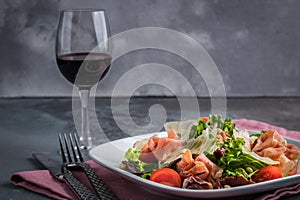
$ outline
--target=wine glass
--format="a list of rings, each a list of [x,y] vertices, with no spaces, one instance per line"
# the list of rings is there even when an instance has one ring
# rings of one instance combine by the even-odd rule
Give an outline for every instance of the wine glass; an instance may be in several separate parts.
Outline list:
[[[85,148],[90,149],[93,145],[89,125],[89,120],[88,103],[90,95],[90,88],[104,77],[110,67],[111,61],[111,46],[109,40],[110,34],[110,30],[105,10],[93,9],[78,9],[76,10],[64,10],[60,12],[59,20],[56,38],[56,59],[58,67],[62,75],[71,83],[78,87],[81,104],[81,113],[82,117],[81,126],[81,131],[79,136],[81,143]]]

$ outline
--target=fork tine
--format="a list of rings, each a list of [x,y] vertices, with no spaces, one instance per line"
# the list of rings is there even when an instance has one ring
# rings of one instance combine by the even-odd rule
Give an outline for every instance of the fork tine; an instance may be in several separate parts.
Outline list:
[[[77,156],[75,150],[76,147],[73,140],[72,134],[70,132],[69,136],[71,147],[73,155],[75,162],[77,162],[78,161]]]
[[[80,149],[77,137],[76,138],[76,134],[73,135],[74,137],[76,147],[79,157],[80,162],[83,162],[84,160],[81,152]]]
[[[69,162],[73,162],[72,159],[69,149],[68,142],[67,141],[66,134],[64,134],[64,139],[65,147],[66,149]]]
[[[63,163],[66,163],[67,161],[65,155],[64,148],[63,150],[62,137],[60,133],[59,132],[58,138],[59,136],[59,142],[61,153]]]

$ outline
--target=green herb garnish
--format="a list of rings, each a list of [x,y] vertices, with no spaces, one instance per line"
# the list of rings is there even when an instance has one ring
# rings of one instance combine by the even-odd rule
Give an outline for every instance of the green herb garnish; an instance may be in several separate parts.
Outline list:
[[[214,114],[216,115],[209,115],[209,125],[214,126],[216,125],[217,128],[223,129],[224,123],[224,121],[221,115],[217,114],[219,115]]]
[[[204,130],[208,127],[208,123],[205,122],[201,119],[198,120],[198,125],[196,125],[198,126],[194,125],[191,127],[191,131],[189,136],[190,140],[192,138],[196,138],[201,135],[203,130]]]
[[[224,155],[218,160],[217,164],[224,170],[223,175],[223,177],[232,176],[236,177],[239,176],[243,176],[246,178],[250,178],[256,171],[264,166],[268,165],[267,164],[255,158],[249,154],[245,152],[244,152],[242,147],[245,143],[245,141],[241,138],[237,138],[231,137],[224,141],[222,148],[226,149],[225,150]]]
[[[231,137],[233,135],[233,131],[235,128],[235,124],[231,122],[233,121],[230,119],[226,119],[225,118],[224,123],[222,130],[223,130],[228,133],[230,134]]]

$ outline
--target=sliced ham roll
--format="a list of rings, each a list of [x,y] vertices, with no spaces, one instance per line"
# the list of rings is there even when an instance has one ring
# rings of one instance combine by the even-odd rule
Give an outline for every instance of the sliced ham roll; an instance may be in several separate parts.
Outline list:
[[[184,178],[183,187],[183,188],[204,189],[212,189],[216,186],[217,188],[217,182],[216,180],[222,176],[222,169],[216,165],[211,161],[203,154],[198,155],[195,159],[193,157],[190,150],[188,148],[185,153],[182,155],[182,159],[177,163],[176,168],[180,175]]]
[[[154,155],[157,160],[161,161],[167,158],[167,156],[179,147],[183,145],[185,142],[185,141],[176,136],[176,134],[170,129],[168,132],[168,137],[166,138],[161,138],[156,136],[152,136],[148,141],[147,145],[146,146]]]
[[[274,130],[268,130],[258,138],[255,145],[252,150],[252,151],[261,156],[271,158],[272,160],[280,162],[281,163],[277,165],[285,175],[292,175],[296,173],[297,171],[297,159],[300,158],[300,150],[295,145],[291,144],[287,144],[286,140],[276,131]]]
[[[285,152],[286,148],[286,141],[277,131],[273,130],[268,130],[258,138],[255,145],[252,150],[253,151],[257,153],[259,155],[264,157],[275,158],[276,158]]]
[[[189,177],[185,179],[184,179],[183,183],[182,188],[191,189],[213,189],[213,185],[207,181],[204,180],[196,176],[191,176]]]

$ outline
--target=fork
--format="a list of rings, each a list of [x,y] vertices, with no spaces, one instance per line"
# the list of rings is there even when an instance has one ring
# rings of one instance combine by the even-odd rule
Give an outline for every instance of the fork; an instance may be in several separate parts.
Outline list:
[[[79,146],[79,143],[76,135],[70,133],[69,135],[67,134],[63,134],[63,138],[61,134],[59,134],[59,142],[61,147],[61,151],[62,159],[64,163],[68,169],[77,168],[79,167],[84,171],[95,190],[99,198],[103,200],[117,200],[117,199],[113,193],[103,181],[99,178],[95,172],[90,166],[90,165],[84,162],[83,156]],[[71,150],[72,152],[73,156],[71,155]]]

